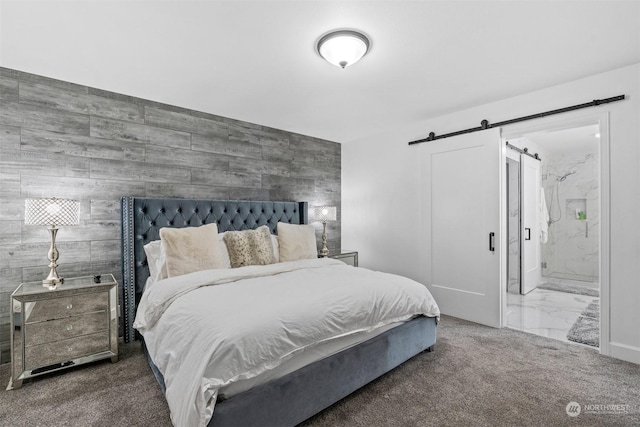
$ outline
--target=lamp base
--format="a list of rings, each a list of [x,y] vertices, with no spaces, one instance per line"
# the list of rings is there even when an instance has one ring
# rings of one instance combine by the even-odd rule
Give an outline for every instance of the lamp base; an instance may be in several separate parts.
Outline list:
[[[326,223],[327,222],[323,222],[322,244],[322,247],[320,251],[320,256],[325,257],[329,255],[329,250],[327,246],[326,224]]]
[[[59,276],[56,269],[57,267],[57,262],[59,254],[55,245],[55,240],[58,229],[54,226],[48,228],[51,239],[51,245],[48,254],[49,265],[50,271],[47,277],[42,281],[42,285],[50,289],[54,289],[58,286],[63,284],[64,279]]]
[[[46,279],[42,280],[42,285],[50,289],[54,289],[58,286],[63,284],[64,282],[64,278],[59,277],[56,270],[55,271],[55,267],[52,267],[50,272]]]
[[[65,279],[61,278],[59,279],[46,279],[42,281],[42,285],[50,289],[54,289],[58,286],[63,284]]]

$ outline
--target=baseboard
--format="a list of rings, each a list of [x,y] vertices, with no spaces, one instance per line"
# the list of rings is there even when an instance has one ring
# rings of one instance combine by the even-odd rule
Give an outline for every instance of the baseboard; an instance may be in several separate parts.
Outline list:
[[[631,346],[624,344],[613,342],[609,342],[609,356],[619,359],[627,361],[633,363],[640,364],[640,347]]]

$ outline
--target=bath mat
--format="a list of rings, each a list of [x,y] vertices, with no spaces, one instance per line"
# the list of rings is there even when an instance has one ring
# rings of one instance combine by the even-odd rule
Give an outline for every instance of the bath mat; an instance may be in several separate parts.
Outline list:
[[[539,289],[556,291],[596,297],[599,297],[599,290],[582,286],[562,283],[545,282],[538,285]]]
[[[599,300],[595,300],[587,306],[570,329],[567,335],[567,339],[571,341],[580,343],[595,347],[599,347],[599,310],[600,312]]]

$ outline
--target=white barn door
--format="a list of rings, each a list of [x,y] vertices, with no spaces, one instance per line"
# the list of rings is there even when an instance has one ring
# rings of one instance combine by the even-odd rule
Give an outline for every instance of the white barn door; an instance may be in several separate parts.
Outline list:
[[[501,149],[500,128],[482,131],[421,144],[421,227],[420,232],[421,280],[429,287],[443,314],[449,315],[494,327],[501,327],[501,266],[503,243],[500,224],[501,200],[500,193]]]
[[[541,278],[541,241],[540,237],[541,201],[541,190],[540,161],[532,158],[526,155],[522,155],[520,164],[521,166],[521,212],[521,267],[522,271],[521,280],[521,294],[527,294],[538,286]]]

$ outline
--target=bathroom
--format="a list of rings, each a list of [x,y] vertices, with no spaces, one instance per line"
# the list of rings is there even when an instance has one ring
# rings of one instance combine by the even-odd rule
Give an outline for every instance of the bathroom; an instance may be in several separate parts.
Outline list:
[[[600,134],[598,124],[532,133],[508,141],[506,173],[507,234],[508,238],[506,326],[532,333],[598,348],[599,341],[600,185]]]

